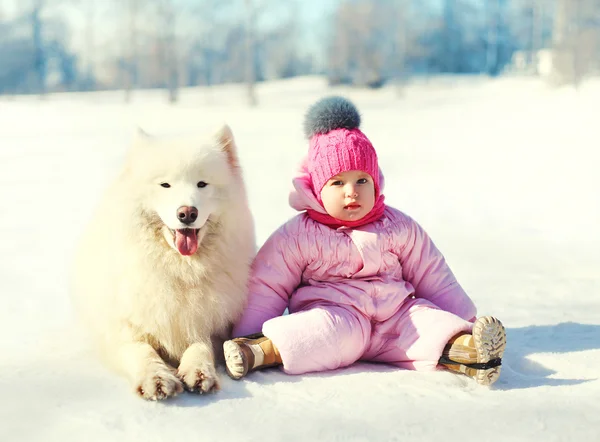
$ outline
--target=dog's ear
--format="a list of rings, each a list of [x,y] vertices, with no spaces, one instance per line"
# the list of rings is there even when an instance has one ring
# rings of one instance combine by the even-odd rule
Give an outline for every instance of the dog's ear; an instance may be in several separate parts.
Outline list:
[[[217,140],[222,151],[226,154],[230,167],[234,170],[239,168],[239,160],[237,154],[237,149],[232,131],[228,125],[224,124],[219,130],[217,134]]]
[[[151,141],[153,137],[141,127],[137,126],[133,135],[133,139],[131,152],[136,152],[134,151],[145,149],[147,144]]]
[[[141,126],[137,126],[135,136],[137,140],[142,140],[146,139],[151,138],[150,134],[144,130]]]
[[[125,157],[123,173],[126,175],[130,173],[135,162],[140,155],[144,155],[153,138],[150,134],[143,130],[140,126],[136,126],[131,137],[131,143]]]

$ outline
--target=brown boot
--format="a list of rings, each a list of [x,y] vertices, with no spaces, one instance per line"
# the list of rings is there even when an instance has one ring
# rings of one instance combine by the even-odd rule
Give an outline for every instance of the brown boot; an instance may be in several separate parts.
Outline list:
[[[276,366],[282,364],[282,360],[279,352],[270,339],[266,337],[261,333],[237,338],[224,342],[223,346],[226,364],[226,370],[229,376],[233,379],[238,380],[247,375],[251,371]]]
[[[473,326],[472,334],[460,334],[451,339],[445,348],[439,363],[452,371],[462,373],[473,378],[481,385],[491,385],[497,380],[500,374],[501,362],[506,345],[506,336],[504,327],[498,319],[490,316],[486,316],[477,319]]]

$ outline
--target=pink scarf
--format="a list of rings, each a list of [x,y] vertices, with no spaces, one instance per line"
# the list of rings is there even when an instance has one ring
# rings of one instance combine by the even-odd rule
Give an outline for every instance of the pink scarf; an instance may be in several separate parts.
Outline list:
[[[352,221],[344,221],[335,218],[326,213],[324,214],[312,209],[307,209],[306,212],[310,218],[318,222],[334,229],[341,227],[356,228],[378,220],[383,214],[385,209],[384,196],[380,195],[371,211],[361,219]]]

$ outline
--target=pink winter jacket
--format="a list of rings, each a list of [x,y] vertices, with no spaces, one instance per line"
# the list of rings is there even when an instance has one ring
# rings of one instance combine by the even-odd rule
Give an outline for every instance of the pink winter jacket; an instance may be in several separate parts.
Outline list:
[[[233,330],[233,337],[260,332],[264,322],[283,314],[286,308],[292,313],[325,304],[343,305],[357,309],[373,321],[384,321],[396,313],[406,298],[412,295],[428,300],[437,306],[466,320],[471,320],[476,314],[476,307],[459,284],[439,251],[424,230],[411,218],[398,210],[387,206],[381,219],[355,229],[346,228],[332,229],[313,220],[304,213],[297,215],[274,232],[259,251],[252,265],[247,306],[241,319]],[[293,180],[295,189],[290,196],[290,205],[300,211],[310,208],[325,212],[312,192],[306,173]]]

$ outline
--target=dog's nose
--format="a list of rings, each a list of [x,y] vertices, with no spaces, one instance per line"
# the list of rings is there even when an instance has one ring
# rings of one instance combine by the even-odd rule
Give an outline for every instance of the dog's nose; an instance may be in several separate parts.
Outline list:
[[[182,223],[187,225],[191,224],[195,222],[198,216],[198,211],[196,207],[190,206],[180,206],[177,211],[177,217]]]

